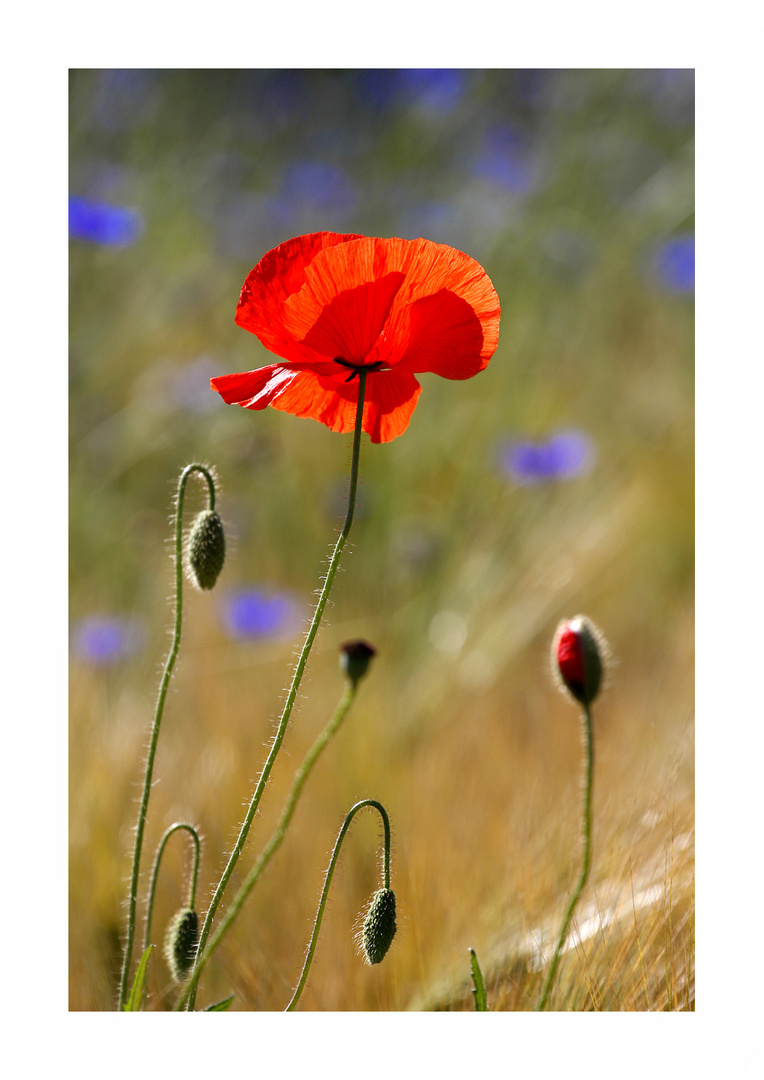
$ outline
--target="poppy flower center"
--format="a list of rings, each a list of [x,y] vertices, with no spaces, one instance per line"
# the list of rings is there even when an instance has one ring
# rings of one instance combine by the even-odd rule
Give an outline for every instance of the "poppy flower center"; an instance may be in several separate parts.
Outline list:
[[[341,357],[334,357],[332,361],[350,370],[350,374],[346,377],[345,382],[349,382],[360,375],[360,371],[372,372],[379,371],[383,366],[383,361],[377,361],[366,364],[360,364],[349,361]]]

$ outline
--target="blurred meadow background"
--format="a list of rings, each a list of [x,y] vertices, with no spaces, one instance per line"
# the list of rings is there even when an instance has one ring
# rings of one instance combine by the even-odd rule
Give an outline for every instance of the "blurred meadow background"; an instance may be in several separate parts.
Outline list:
[[[208,379],[270,362],[259,341],[233,323],[244,277],[268,249],[299,233],[327,230],[434,240],[462,249],[485,266],[502,302],[499,348],[484,373],[461,384],[428,376],[407,432],[391,444],[362,446],[359,508],[287,736],[234,882],[241,881],[270,836],[296,769],[343,693],[337,646],[363,636],[379,650],[353,709],[307,785],[286,840],[202,978],[198,1007],[234,993],[233,1009],[283,1010],[299,975],[329,854],[347,809],[360,798],[381,799],[391,816],[399,934],[381,966],[364,967],[352,943],[355,918],[379,882],[379,819],[359,814],[343,849],[301,1010],[472,1009],[468,947],[478,951],[493,1008],[531,1010],[540,991],[539,947],[551,945],[578,872],[581,748],[578,712],[550,677],[549,648],[559,619],[585,612],[603,629],[615,654],[608,687],[595,703],[594,866],[575,921],[582,939],[565,954],[551,1006],[557,1009],[694,1010],[694,73],[686,70],[91,70],[70,72],[70,1010],[107,1010],[115,1006],[132,838],[147,740],[172,620],[171,516],[179,472],[192,460],[215,466],[229,548],[223,574],[211,594],[185,589],[183,639],[163,721],[143,853],[142,897],[157,840],[176,819],[194,821],[204,836],[198,908],[204,912],[260,772],[326,561],[344,516],[351,438],[269,408],[259,413],[224,405]],[[186,897],[187,846],[175,837],[167,849],[154,915],[155,939]],[[152,961],[148,1009],[167,1009],[175,998],[168,971],[157,952]],[[206,502],[196,480],[188,490],[186,524]]]

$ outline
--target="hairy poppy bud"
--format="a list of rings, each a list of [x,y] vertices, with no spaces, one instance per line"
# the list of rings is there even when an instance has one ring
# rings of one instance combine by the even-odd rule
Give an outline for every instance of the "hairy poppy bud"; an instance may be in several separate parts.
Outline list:
[[[225,539],[222,521],[216,511],[205,510],[196,517],[189,534],[187,549],[187,564],[193,580],[201,589],[208,590],[213,588],[222,569],[225,557]]]
[[[178,911],[169,924],[165,935],[164,955],[173,977],[178,981],[183,981],[193,965],[198,936],[198,917],[196,911],[189,908],[185,908]]]
[[[376,653],[376,649],[368,643],[360,639],[346,642],[340,646],[340,667],[343,672],[354,685],[362,677],[366,674],[371,660]]]
[[[590,704],[598,694],[601,684],[607,647],[601,632],[587,617],[579,615],[560,623],[554,637],[552,651],[553,668],[561,681],[573,697],[582,704]]]
[[[360,937],[360,941],[365,961],[371,965],[378,964],[383,960],[388,951],[396,932],[396,906],[394,893],[389,888],[382,888],[375,893],[370,903],[364,920]]]

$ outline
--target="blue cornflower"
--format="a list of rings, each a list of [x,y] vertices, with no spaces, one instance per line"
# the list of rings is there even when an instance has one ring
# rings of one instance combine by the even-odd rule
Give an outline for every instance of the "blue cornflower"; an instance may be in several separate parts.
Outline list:
[[[485,136],[483,148],[475,160],[473,167],[474,175],[514,194],[521,195],[527,194],[537,188],[542,177],[541,163],[538,154],[533,150],[525,136],[512,125],[502,124],[491,128]]]
[[[551,481],[572,479],[585,473],[592,467],[595,456],[593,441],[583,432],[567,430],[558,432],[543,441],[514,440],[503,444],[500,454],[502,468],[518,485],[531,486]]]
[[[355,82],[359,95],[367,107],[380,110],[401,105],[407,105],[429,112],[449,113],[461,102],[467,87],[467,74],[464,70],[443,68],[439,69],[365,69],[356,75]]]
[[[143,224],[142,215],[136,210],[92,201],[79,197],[69,197],[69,233],[70,237],[111,246],[126,246],[136,241],[142,232]]]
[[[399,85],[403,95],[410,103],[429,111],[447,113],[453,110],[459,103],[464,95],[466,88],[465,72],[461,70],[445,68],[441,69],[402,69],[399,74]]]
[[[277,592],[259,588],[244,588],[225,595],[220,608],[225,629],[230,638],[237,640],[287,636],[293,632],[299,624],[302,612],[294,597],[287,593]]]
[[[694,233],[676,236],[666,241],[655,249],[653,263],[655,272],[662,285],[670,291],[684,293],[693,292],[695,287],[695,240]]]
[[[279,190],[279,195],[290,202],[325,209],[350,209],[356,204],[356,191],[343,170],[331,164],[315,161],[299,161],[292,164],[287,170]]]
[[[74,628],[72,638],[73,653],[80,659],[97,666],[106,666],[128,658],[139,649],[144,639],[144,634],[134,621],[122,616],[106,616],[97,615],[84,618]]]

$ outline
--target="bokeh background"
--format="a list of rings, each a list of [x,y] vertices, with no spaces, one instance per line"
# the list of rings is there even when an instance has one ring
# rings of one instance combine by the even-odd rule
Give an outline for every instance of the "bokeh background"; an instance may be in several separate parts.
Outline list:
[[[400,933],[381,967],[364,968],[351,941],[355,918],[379,880],[378,823],[360,814],[346,842],[302,1009],[470,1008],[468,946],[478,949],[495,1008],[531,1009],[537,990],[537,948],[553,933],[578,870],[579,722],[550,676],[549,647],[558,620],[584,611],[603,629],[614,651],[609,686],[596,704],[595,863],[579,919],[582,941],[565,956],[555,1008],[694,1009],[694,73],[690,70],[394,70],[73,70],[70,75],[70,1009],[114,1008],[130,851],[145,747],[171,624],[171,514],[178,475],[194,459],[215,466],[229,545],[225,570],[211,595],[186,590],[183,642],[165,713],[144,850],[144,879],[163,829],[181,817],[197,823],[204,836],[199,905],[203,910],[259,774],[326,560],[344,515],[351,438],[271,409],[256,413],[225,405],[209,387],[210,377],[270,362],[262,345],[233,322],[243,278],[266,251],[294,235],[323,229],[448,242],[482,262],[503,305],[499,347],[485,373],[461,384],[429,376],[407,432],[389,445],[362,445],[360,501],[351,538],[295,713],[241,866],[244,874],[269,837],[294,773],[342,693],[337,646],[352,636],[372,640],[379,653],[349,718],[310,779],[286,841],[203,978],[200,1005],[235,993],[234,1009],[284,1009],[299,974],[329,853],[347,809],[361,797],[383,800],[392,819]],[[158,934],[185,897],[186,853],[178,837],[168,849],[154,917]],[[149,1008],[170,1008],[174,994],[162,958],[154,957]],[[187,496],[188,517],[205,502],[201,483]]]

